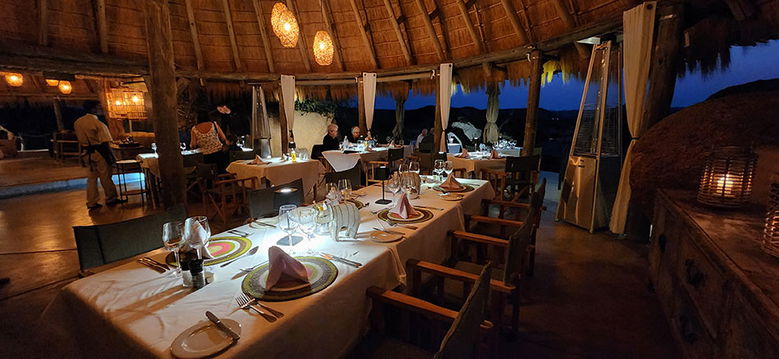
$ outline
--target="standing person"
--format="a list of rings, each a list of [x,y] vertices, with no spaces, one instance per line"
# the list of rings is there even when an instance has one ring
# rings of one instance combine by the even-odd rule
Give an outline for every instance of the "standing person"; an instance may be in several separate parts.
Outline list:
[[[83,149],[81,156],[83,165],[89,169],[87,181],[87,206],[89,210],[100,208],[97,181],[99,177],[104,193],[106,206],[127,202],[117,197],[116,187],[112,180],[112,165],[115,161],[110,146],[112,139],[108,127],[98,119],[97,115],[102,114],[103,110],[99,101],[84,101],[83,107],[85,115],[77,119],[74,124],[74,129],[79,142]]]
[[[226,139],[224,134],[218,124],[210,119],[207,112],[203,111],[198,113],[197,123],[191,130],[191,138],[190,149],[199,148],[204,157],[204,162],[209,163],[216,164],[219,171],[224,172],[227,166],[227,162],[228,158],[226,152],[222,152],[223,144]]]
[[[337,124],[332,123],[327,126],[327,134],[323,138],[322,142],[323,146],[322,151],[335,150],[339,149],[340,142],[338,138],[338,132],[339,128]]]

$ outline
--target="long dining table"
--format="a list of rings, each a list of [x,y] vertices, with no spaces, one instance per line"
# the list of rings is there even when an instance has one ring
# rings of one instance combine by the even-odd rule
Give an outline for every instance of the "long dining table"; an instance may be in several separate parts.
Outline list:
[[[317,235],[310,244],[298,244],[294,255],[306,255],[306,249],[334,254],[363,264],[358,268],[334,262],[338,272],[334,282],[322,291],[294,300],[265,303],[286,315],[271,324],[259,315],[238,308],[234,297],[241,292],[242,277],[238,270],[268,261],[268,249],[286,234],[277,228],[248,224],[235,229],[248,233],[247,237],[259,250],[256,255],[243,257],[231,265],[207,267],[214,272],[214,282],[196,291],[182,287],[181,280],[169,272],[161,274],[134,261],[78,280],[64,287],[43,313],[41,319],[50,343],[64,356],[85,357],[172,357],[170,347],[175,338],[186,329],[206,319],[204,313],[208,310],[220,317],[235,320],[241,324],[241,339],[218,357],[228,358],[336,358],[345,355],[367,330],[371,304],[364,291],[371,286],[394,288],[406,283],[405,262],[413,258],[440,263],[450,256],[449,231],[463,228],[464,215],[480,212],[481,200],[493,198],[493,190],[488,182],[477,180],[461,180],[475,188],[458,201],[446,201],[429,184],[425,184],[418,199],[411,200],[411,204],[432,207],[433,217],[425,222],[413,224],[417,229],[395,226],[391,230],[404,232],[404,239],[390,243],[378,243],[368,239],[372,229],[386,226],[373,212],[393,205],[378,205],[374,202],[381,197],[381,186],[372,185],[355,191],[358,200],[366,204],[360,211],[360,226],[355,239],[344,238],[336,242],[327,236]],[[149,255],[162,262],[165,254],[158,251]],[[225,232],[214,236],[236,236]]]

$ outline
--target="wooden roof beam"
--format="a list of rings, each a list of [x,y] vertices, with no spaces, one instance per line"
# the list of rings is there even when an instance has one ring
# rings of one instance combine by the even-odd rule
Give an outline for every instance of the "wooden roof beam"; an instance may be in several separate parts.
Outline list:
[[[38,5],[38,13],[39,17],[38,30],[38,45],[43,46],[48,46],[48,0],[39,0]]]
[[[509,0],[501,0],[502,5],[512,26],[517,34],[518,35],[520,44],[526,44],[529,42],[529,38],[523,27],[522,27],[516,12],[513,6]]]
[[[565,26],[567,30],[572,30],[576,28],[576,24],[575,20],[569,11],[567,5],[561,0],[551,0],[557,12]],[[581,58],[588,58],[591,53],[584,44],[573,42]]]
[[[275,66],[273,57],[271,52],[270,41],[267,33],[267,29],[265,23],[264,14],[262,9],[260,0],[252,0],[253,5],[255,14],[257,21],[260,33],[260,37],[263,45],[263,48],[268,65],[268,69],[271,73],[275,72]]]
[[[229,0],[222,0],[224,15],[231,46],[236,71],[243,71],[243,66],[240,57],[237,41],[235,35],[231,12],[229,4]]]
[[[106,54],[104,53],[108,53],[108,33],[106,15],[106,0],[96,0],[95,10],[96,10],[97,33],[99,42],[100,52]]]
[[[47,71],[100,76],[135,76],[148,74],[147,65],[143,62],[132,61],[108,55],[79,52],[69,52],[65,50],[39,46],[0,41],[0,68],[11,70],[35,72]]]
[[[184,0],[185,5],[187,14],[189,28],[194,50],[194,53],[196,61],[196,66],[199,71],[204,70],[204,65],[202,53],[199,40],[199,36],[197,28],[196,20],[192,4],[192,0]]]
[[[295,0],[287,0],[287,5],[290,10],[294,13],[296,19],[298,19],[299,32],[298,47],[302,60],[307,72],[311,72],[312,69],[308,54],[308,48],[306,44],[305,38],[305,34],[300,17],[295,4]]]
[[[368,50],[373,68],[378,69],[379,65],[377,58],[376,53],[369,36],[368,35],[368,30],[366,29],[366,25],[363,21],[358,8],[355,0],[349,0],[356,21],[360,30],[360,33],[364,43]]]
[[[444,51],[440,43],[437,35],[434,28],[429,14],[424,4],[423,0],[415,0],[424,22],[426,30],[432,41],[439,59],[442,61],[448,57]],[[437,6],[435,10],[438,10]]]
[[[331,11],[330,6],[328,0],[321,0],[321,8],[322,16],[324,20],[326,27],[331,37],[333,44],[335,50],[336,60],[341,71],[345,71],[346,69],[345,63],[341,46],[336,32],[333,23]]]
[[[390,23],[397,37],[402,51],[408,65],[414,64],[413,59],[410,50],[409,45],[403,36],[403,35],[394,12],[392,5],[389,0],[383,0],[387,12],[390,19]]]
[[[455,0],[456,3],[464,20],[467,29],[477,49],[477,53],[484,53],[484,45],[483,41],[478,34],[470,17],[466,4],[461,0]]]

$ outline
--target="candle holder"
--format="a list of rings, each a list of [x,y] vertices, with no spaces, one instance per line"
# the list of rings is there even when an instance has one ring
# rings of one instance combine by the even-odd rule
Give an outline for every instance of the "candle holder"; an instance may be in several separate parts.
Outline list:
[[[767,209],[762,247],[763,251],[775,257],[779,258],[779,182],[775,182],[771,184]]]
[[[722,208],[738,208],[747,203],[750,197],[757,159],[757,155],[748,148],[732,146],[718,148],[706,159],[704,172],[701,178],[697,198],[698,202],[710,206]]]

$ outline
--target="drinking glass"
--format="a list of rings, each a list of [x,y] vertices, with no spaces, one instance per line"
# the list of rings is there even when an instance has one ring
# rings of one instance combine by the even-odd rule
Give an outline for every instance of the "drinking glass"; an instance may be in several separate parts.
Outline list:
[[[185,151],[187,147],[186,144],[187,143],[182,142],[181,141],[180,146],[181,151]]]
[[[282,230],[287,233],[287,239],[286,244],[289,250],[288,253],[291,255],[293,252],[293,248],[292,235],[296,230],[298,226],[297,222],[294,221],[294,216],[290,213],[298,207],[293,204],[286,204],[279,207],[278,227]]]
[[[318,212],[315,208],[309,207],[298,207],[290,212],[295,222],[297,223],[300,230],[305,236],[308,248],[306,253],[310,255],[314,253],[312,243],[312,239],[317,222],[316,221]]]
[[[329,204],[333,205],[338,204],[339,201],[340,203],[340,196],[341,198],[340,191],[336,183],[327,183],[326,186],[326,198]]]
[[[352,187],[351,181],[348,179],[340,179],[338,182],[338,187],[340,191],[343,198],[347,199],[351,197]]]
[[[444,162],[446,161],[439,159],[437,159],[436,161],[435,159],[433,173],[437,178],[440,181],[444,167]]]
[[[330,208],[326,202],[322,202],[320,203],[315,203],[315,206],[318,212],[316,218],[316,223],[318,227],[318,232],[327,234],[329,231],[329,225],[333,218],[332,212]]]
[[[163,228],[162,239],[165,249],[170,252],[173,252],[176,264],[176,268],[174,272],[177,277],[181,277],[179,251],[184,242],[183,240],[184,224],[180,221],[175,221],[171,222],[163,223]]]
[[[404,173],[409,171],[409,164],[404,161],[402,161],[399,166],[398,172],[400,173]]]
[[[444,171],[446,175],[447,178],[453,171],[453,162],[448,160],[444,162],[443,172]]]
[[[195,217],[190,217],[185,220],[184,236],[190,247],[196,250],[198,259],[202,259],[201,248],[205,248],[210,240],[211,232],[207,216],[193,216]],[[200,228],[204,231],[197,235],[194,231]]]
[[[390,191],[393,195],[393,202],[395,201],[395,197],[398,193],[400,189],[401,186],[399,176],[397,172],[396,172],[391,175],[391,177],[386,181],[385,185]]]
[[[157,154],[157,147],[156,142],[151,144],[151,148],[155,154],[156,152]]]
[[[409,171],[414,173],[418,174],[420,173],[420,169],[419,162],[417,161],[411,161],[409,164]]]

